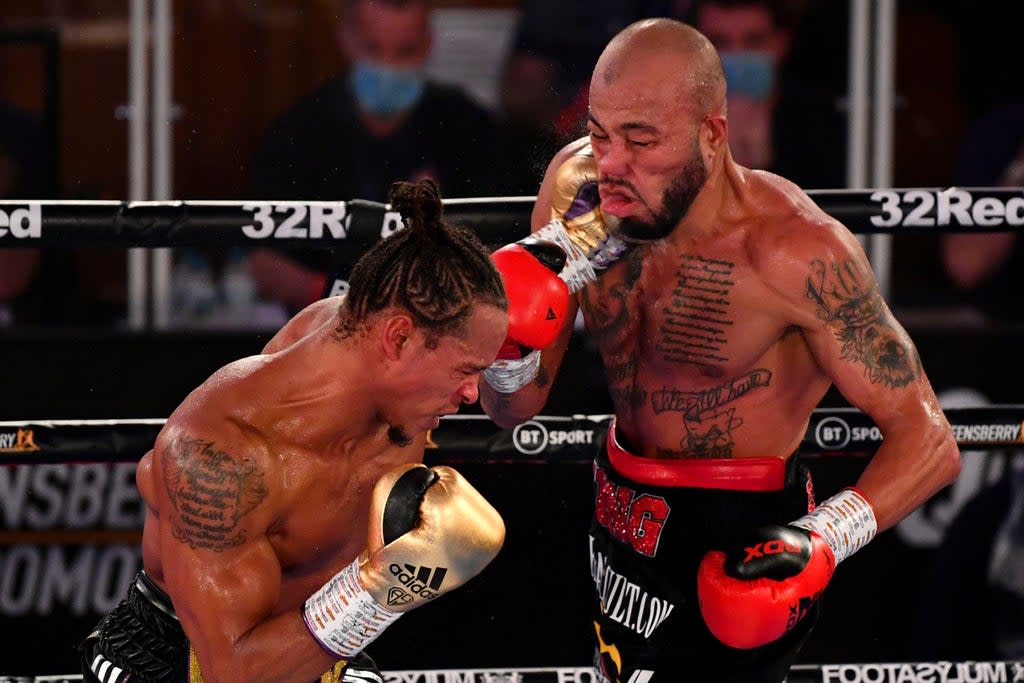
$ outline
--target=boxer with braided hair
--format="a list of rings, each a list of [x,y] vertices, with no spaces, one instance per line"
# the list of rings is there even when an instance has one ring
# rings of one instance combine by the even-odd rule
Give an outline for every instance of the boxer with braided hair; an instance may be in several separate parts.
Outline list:
[[[507,328],[507,303],[500,278],[482,244],[467,230],[444,223],[437,187],[396,184],[391,201],[409,225],[371,248],[355,268],[350,298],[325,299],[301,312],[274,337],[261,354],[229,363],[194,390],[172,414],[137,469],[137,485],[147,506],[142,545],[144,567],[121,602],[81,645],[82,672],[87,682],[161,681],[380,681],[381,677],[362,650],[400,615],[466,583],[493,559],[505,539],[502,518],[460,474],[451,468],[422,466],[423,434],[464,403],[476,401],[479,375],[495,358]]]

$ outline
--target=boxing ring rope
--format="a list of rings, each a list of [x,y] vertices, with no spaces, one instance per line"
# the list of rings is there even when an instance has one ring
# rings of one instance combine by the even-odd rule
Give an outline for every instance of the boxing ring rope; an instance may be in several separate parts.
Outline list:
[[[332,248],[350,255],[402,228],[401,217],[385,204],[358,200],[329,202],[265,201],[0,201],[0,248],[255,246]],[[829,214],[858,234],[1006,231],[1024,224],[1024,188],[946,188],[925,188],[809,191],[809,195]],[[502,430],[484,415],[449,415],[429,435],[425,457],[428,464],[446,462],[590,464],[595,444],[611,419],[609,415],[540,416],[512,430]],[[27,420],[0,422],[0,465],[15,465],[137,461],[152,445],[165,419],[131,420]],[[791,683],[815,681],[838,683],[1024,681],[1024,661],[795,665],[789,679]],[[820,408],[814,411],[798,451],[807,456],[870,455],[881,442],[881,433],[868,416],[855,408]],[[534,196],[444,200],[447,217],[473,227],[485,243],[499,245],[527,235]],[[1024,404],[946,409],[959,447],[972,450],[1017,448],[1024,444]],[[417,683],[589,683],[596,680],[590,667],[544,667],[385,672],[385,681]],[[0,676],[0,682],[79,681],[79,675]]]
[[[591,464],[594,447],[608,427],[611,415],[538,416],[510,430],[503,430],[485,415],[443,415],[439,428],[429,431],[425,459],[428,464],[486,463]],[[34,420],[0,422],[0,465],[138,461],[151,447],[166,420],[162,419]],[[881,431],[866,414],[854,408],[820,408],[814,411],[798,450],[803,456],[870,455],[882,443]],[[975,451],[1024,447],[1024,404],[945,409],[959,447]]]
[[[198,246],[365,247],[401,228],[401,218],[385,204],[357,199],[349,201],[122,201],[0,200],[0,248],[140,247],[144,248]],[[999,231],[1024,225],[1024,188],[983,188],[950,187],[867,190],[811,190],[807,193],[829,214],[858,234]],[[450,219],[473,226],[485,243],[507,243],[527,235],[534,197],[491,197],[475,199],[445,199],[445,213]]]

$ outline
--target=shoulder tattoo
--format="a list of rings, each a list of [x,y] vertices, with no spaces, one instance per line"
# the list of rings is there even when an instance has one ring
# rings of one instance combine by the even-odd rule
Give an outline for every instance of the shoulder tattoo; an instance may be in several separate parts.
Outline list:
[[[236,458],[218,449],[213,441],[183,437],[175,440],[164,451],[164,482],[175,511],[170,521],[174,538],[194,549],[202,548],[218,551],[243,544],[246,540],[245,530],[239,528],[239,522],[269,494],[262,473],[251,458]]]
[[[815,258],[810,265],[810,273],[807,279],[806,295],[815,305],[818,316],[842,344],[842,358],[862,365],[870,382],[896,388],[908,385],[920,375],[920,360],[913,345],[888,311],[873,279],[862,272],[852,259],[829,263]]]

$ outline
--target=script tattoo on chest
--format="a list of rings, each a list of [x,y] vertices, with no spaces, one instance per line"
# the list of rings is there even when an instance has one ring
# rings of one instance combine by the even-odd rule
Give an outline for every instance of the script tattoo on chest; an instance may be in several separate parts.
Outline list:
[[[193,549],[202,548],[219,552],[227,548],[240,545],[247,539],[244,530],[238,529],[238,522],[267,496],[268,491],[255,463],[249,459],[238,460],[217,449],[212,441],[180,437],[167,448],[164,470],[165,484],[176,513],[171,521],[173,537]]]
[[[828,264],[815,258],[811,263],[811,273],[807,280],[807,296],[817,305],[817,314],[833,331],[842,344],[841,358],[862,364],[869,382],[895,388],[905,386],[914,380],[920,373],[920,360],[913,346],[897,326],[885,307],[876,285],[859,270],[852,259]]]
[[[645,404],[647,397],[647,390],[636,384],[635,378],[638,365],[635,360],[630,358],[617,362],[611,362],[606,368],[606,372],[610,394],[615,406],[622,408],[636,408]]]
[[[684,391],[674,388],[666,387],[652,393],[651,403],[655,416],[669,411],[681,413],[685,429],[684,436],[680,443],[681,451],[660,450],[658,455],[662,457],[717,458],[732,458],[734,443],[733,432],[743,424],[743,420],[729,404],[752,391],[770,385],[773,372],[763,367],[711,388],[695,391]]]
[[[727,342],[726,331],[733,323],[728,314],[734,264],[725,260],[705,258],[697,255],[684,254],[678,272],[670,303],[663,309],[664,321],[660,329],[661,337],[657,349],[666,361],[709,368],[719,367],[727,362],[723,349]]]

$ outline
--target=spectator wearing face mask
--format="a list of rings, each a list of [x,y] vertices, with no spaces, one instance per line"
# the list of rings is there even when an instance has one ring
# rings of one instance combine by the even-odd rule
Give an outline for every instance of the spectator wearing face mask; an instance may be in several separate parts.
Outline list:
[[[425,72],[433,41],[428,0],[347,0],[339,18],[337,40],[349,69],[299,100],[272,123],[251,165],[251,198],[277,200],[385,200],[387,190],[394,181],[432,179],[447,198],[501,194],[505,158],[497,151],[500,145],[497,124],[491,114],[460,89],[428,79]],[[322,295],[330,255],[325,250],[282,250],[258,249],[249,254],[249,268],[260,294],[295,312]]]
[[[730,143],[734,158],[742,165],[774,172],[789,178],[805,188],[825,189],[845,187],[845,119],[834,98],[793,77],[785,68],[793,40],[795,21],[780,0],[700,0],[691,9],[690,21],[719,49],[727,81]]]

